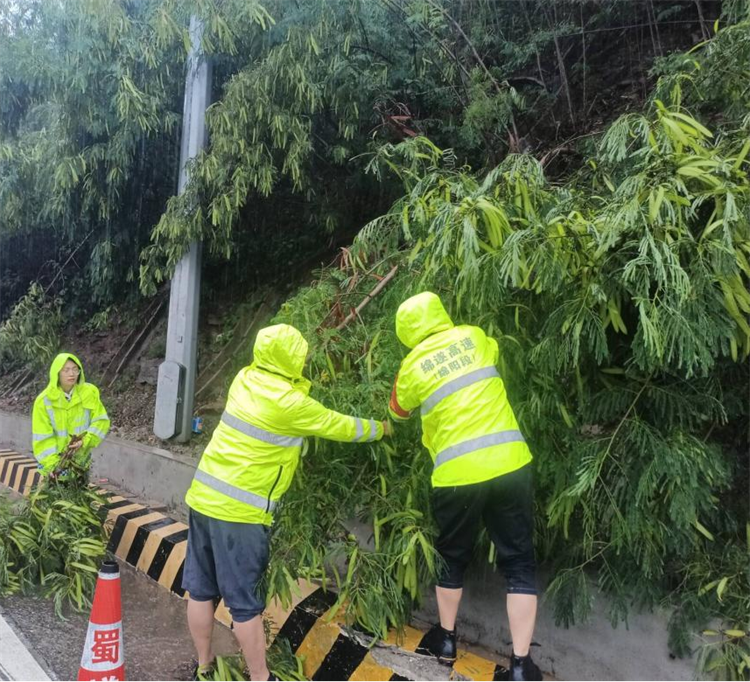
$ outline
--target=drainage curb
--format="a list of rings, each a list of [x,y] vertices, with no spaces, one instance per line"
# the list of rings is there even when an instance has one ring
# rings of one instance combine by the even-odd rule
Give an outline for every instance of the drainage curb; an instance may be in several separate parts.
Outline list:
[[[263,616],[271,623],[271,637],[281,636],[288,640],[293,651],[302,658],[305,675],[311,680],[407,680],[392,669],[378,663],[371,650],[349,635],[338,620],[328,617],[338,595],[307,581],[300,580],[290,606],[286,609],[275,599],[267,608]],[[181,583],[187,544],[187,525],[147,506],[110,490],[99,488],[99,492],[105,497],[107,514],[105,524],[109,531],[108,551],[146,575],[181,598],[186,598]],[[0,449],[0,483],[25,496],[40,479],[36,461],[30,457],[11,450]],[[506,670],[497,662],[460,649],[453,670],[468,680],[486,680],[501,679]],[[401,635],[392,630],[383,644],[412,655],[420,644],[425,632],[407,625]],[[216,611],[216,619],[227,626],[231,626],[231,617],[222,600]]]

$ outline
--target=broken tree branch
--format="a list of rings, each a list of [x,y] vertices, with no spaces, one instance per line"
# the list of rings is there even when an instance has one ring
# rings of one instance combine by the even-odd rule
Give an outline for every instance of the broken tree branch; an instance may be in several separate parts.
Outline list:
[[[398,265],[395,265],[389,272],[374,288],[356,308],[335,328],[338,332],[350,323],[354,319],[358,316],[361,311],[373,298],[379,294],[382,290],[394,277],[398,269]]]
[[[94,230],[91,230],[71,253],[63,265],[59,269],[57,273],[47,287],[45,288],[44,293],[45,297],[62,273],[67,266],[77,253],[84,245],[88,241],[89,237],[93,234]]]

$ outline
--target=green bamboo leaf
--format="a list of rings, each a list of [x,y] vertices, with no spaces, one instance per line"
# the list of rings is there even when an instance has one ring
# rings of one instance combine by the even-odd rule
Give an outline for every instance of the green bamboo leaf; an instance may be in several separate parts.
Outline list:
[[[692,523],[696,529],[709,540],[712,541],[714,540],[714,536],[697,520]]]
[[[671,117],[676,118],[685,123],[690,128],[707,137],[713,137],[713,134],[707,128],[691,117],[676,111],[670,111],[669,114]]]
[[[729,578],[725,577],[720,580],[716,589],[717,596],[720,602],[722,601],[723,595],[728,583],[728,579]]]
[[[98,574],[98,569],[94,566],[89,565],[78,562],[70,561],[68,565],[94,574]]]

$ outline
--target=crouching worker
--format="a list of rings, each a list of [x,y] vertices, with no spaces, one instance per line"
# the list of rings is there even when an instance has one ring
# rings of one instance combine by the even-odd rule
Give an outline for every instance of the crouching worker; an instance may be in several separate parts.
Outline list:
[[[289,325],[281,324],[261,329],[255,341],[253,363],[238,373],[230,388],[225,411],[202,456],[186,498],[190,510],[187,554],[182,587],[189,592],[188,624],[199,657],[195,678],[211,673],[214,659],[211,642],[215,607],[214,600],[222,597],[232,616],[236,635],[253,681],[270,679],[265,657],[266,646],[262,616],[266,600],[259,587],[269,560],[269,532],[274,510],[291,483],[300,458],[304,436],[314,436],[351,443],[375,441],[383,437],[386,423],[343,415],[327,408],[309,396],[310,382],[301,376],[309,346],[299,331]]]
[[[86,483],[90,462],[91,452],[106,436],[110,427],[110,421],[105,408],[100,399],[99,390],[92,383],[86,383],[81,360],[69,353],[60,353],[53,361],[50,368],[48,385],[35,400],[32,412],[33,452],[42,474],[52,480]]]
[[[441,663],[452,664],[456,659],[455,623],[462,594],[463,580],[482,521],[496,548],[498,568],[505,574],[507,589],[507,610],[513,646],[510,675],[511,680],[542,680],[541,673],[529,656],[537,608],[533,533],[531,454],[517,423],[496,367],[499,358],[498,343],[476,326],[454,326],[437,295],[425,291],[405,301],[396,312],[396,335],[411,350],[401,365],[391,397],[390,414],[397,420],[407,419],[418,407],[421,415],[424,443],[433,460],[431,507],[440,532],[435,546],[445,563],[436,591],[440,622],[424,638],[416,652],[436,656]]]

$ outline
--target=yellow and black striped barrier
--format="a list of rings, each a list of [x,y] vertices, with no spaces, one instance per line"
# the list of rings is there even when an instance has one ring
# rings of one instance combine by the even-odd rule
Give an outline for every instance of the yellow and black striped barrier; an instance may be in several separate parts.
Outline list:
[[[40,476],[36,460],[9,449],[0,449],[0,482],[9,488],[21,494],[27,495],[31,488],[39,482]]]
[[[268,606],[264,615],[271,625],[271,637],[282,636],[290,643],[292,651],[302,658],[305,675],[312,680],[406,680],[391,669],[378,663],[371,650],[347,634],[338,620],[328,616],[338,596],[334,593],[325,591],[316,584],[300,580],[290,606],[285,608],[276,599]],[[185,593],[181,585],[184,560],[186,555],[188,528],[186,524],[110,490],[101,488],[97,491],[106,497],[106,526],[110,529],[108,551],[145,574],[167,589],[184,599]],[[39,480],[39,473],[34,459],[11,450],[0,450],[0,483],[25,496]],[[496,662],[460,649],[453,670],[469,680],[503,680],[507,670]],[[392,631],[385,643],[405,652],[415,653],[426,633],[408,625],[401,634]],[[231,616],[221,601],[216,613],[217,620],[231,626]]]

